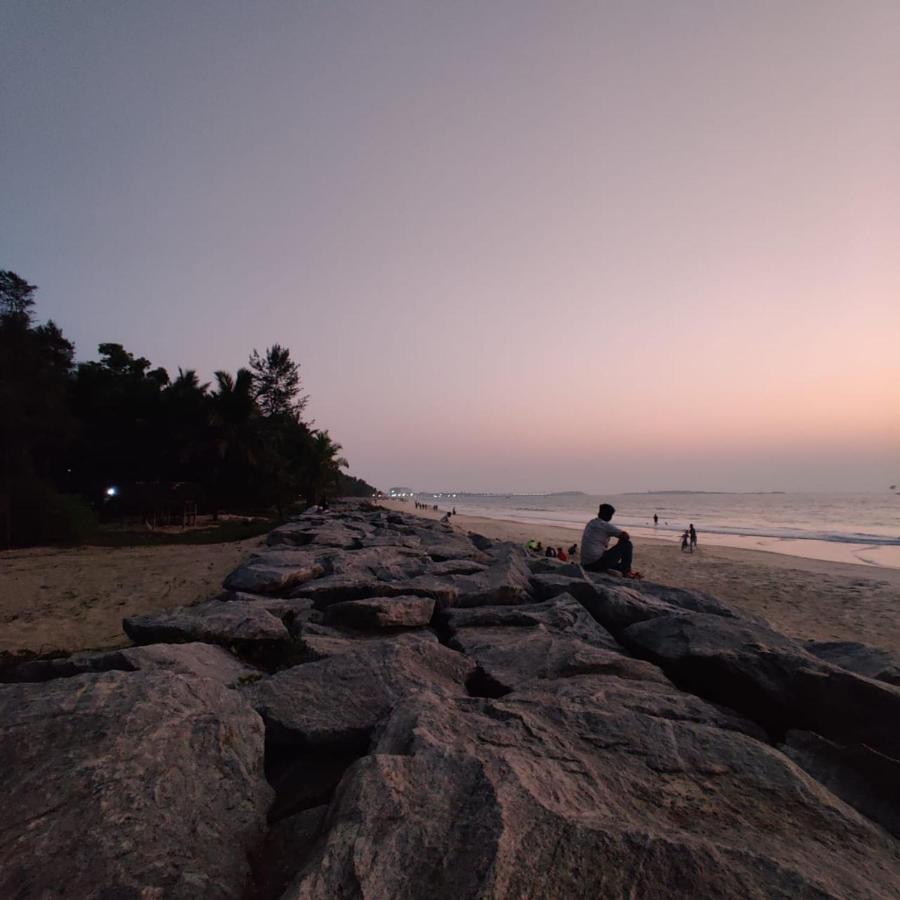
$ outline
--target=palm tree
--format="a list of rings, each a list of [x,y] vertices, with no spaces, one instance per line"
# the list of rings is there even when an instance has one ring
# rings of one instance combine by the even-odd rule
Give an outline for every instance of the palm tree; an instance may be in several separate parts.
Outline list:
[[[209,383],[199,384],[199,377],[194,369],[183,370],[180,366],[178,369],[178,375],[171,383],[168,389],[176,394],[188,396],[205,395],[209,388]]]
[[[305,474],[304,482],[306,498],[311,501],[320,495],[336,488],[340,470],[349,466],[348,461],[340,455],[341,445],[333,441],[326,430],[312,430],[308,444],[308,457],[304,466]]]
[[[204,453],[208,430],[207,411],[209,383],[201,384],[195,370],[182,370],[179,366],[178,375],[162,393],[162,405],[163,421],[170,437],[166,442],[170,469],[169,477],[175,480],[184,480],[184,472],[190,481],[196,479],[205,462]]]
[[[210,438],[207,449],[208,473],[213,486],[214,514],[218,514],[218,507],[225,498],[238,498],[247,493],[249,474],[258,463],[260,455],[259,433],[256,426],[260,413],[254,397],[252,372],[245,368],[240,368],[235,377],[224,371],[215,371],[216,389],[209,397],[209,430]]]

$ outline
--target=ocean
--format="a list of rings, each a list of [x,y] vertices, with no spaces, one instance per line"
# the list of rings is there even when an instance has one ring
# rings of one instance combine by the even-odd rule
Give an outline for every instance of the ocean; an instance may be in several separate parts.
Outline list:
[[[419,494],[418,499],[448,509],[455,506],[458,513],[534,524],[536,539],[541,539],[540,525],[580,528],[596,513],[599,502],[610,502],[617,510],[613,522],[631,533],[634,538],[649,537],[679,541],[681,533],[693,522],[701,543],[750,548],[811,558],[900,568],[900,495],[887,491],[875,494],[825,493],[709,493],[683,492],[633,493],[601,496],[578,493],[525,495]],[[659,525],[653,526],[653,514],[659,515]]]

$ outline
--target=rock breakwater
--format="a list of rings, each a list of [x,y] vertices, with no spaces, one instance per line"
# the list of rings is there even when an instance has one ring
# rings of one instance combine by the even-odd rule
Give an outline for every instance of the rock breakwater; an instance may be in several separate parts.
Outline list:
[[[125,619],[133,649],[27,663],[6,672],[0,690],[0,753],[9,798],[0,814],[0,897],[346,898],[897,897],[900,884],[900,699],[896,661],[874,647],[802,644],[738,614],[710,595],[596,575],[436,523],[362,504],[306,513],[268,535],[267,545],[227,577],[222,595],[199,605]]]

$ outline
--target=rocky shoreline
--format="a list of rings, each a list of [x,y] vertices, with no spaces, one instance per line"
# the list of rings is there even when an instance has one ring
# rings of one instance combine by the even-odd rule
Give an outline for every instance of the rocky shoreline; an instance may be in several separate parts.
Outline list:
[[[358,505],[305,514],[269,534],[266,546],[227,577],[222,595],[199,605],[125,619],[124,628],[136,647],[26,663],[4,673],[0,694],[0,750],[7,790],[0,828],[0,896],[16,897],[310,898],[315,897],[898,897],[900,889],[900,665],[886,653],[861,644],[797,642],[699,592],[587,574],[577,565],[527,557],[522,549],[405,514]]]

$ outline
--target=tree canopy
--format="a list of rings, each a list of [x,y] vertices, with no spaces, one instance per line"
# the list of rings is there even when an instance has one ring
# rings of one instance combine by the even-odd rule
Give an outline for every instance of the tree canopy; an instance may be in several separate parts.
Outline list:
[[[97,361],[74,363],[75,348],[52,321],[35,326],[33,316],[36,288],[10,270],[0,272],[0,541],[8,546],[76,537],[93,515],[146,514],[146,508],[188,499],[206,513],[285,510],[302,498],[311,501],[325,494],[372,495],[373,487],[344,473],[348,465],[332,435],[301,418],[309,397],[303,394],[299,368],[287,348],[275,343],[261,354],[254,348],[244,369],[216,372],[213,383],[202,383],[194,369],[180,369],[173,381],[166,370],[112,342],[99,344]]]
[[[249,360],[255,399],[264,415],[288,415],[299,418],[309,398],[301,393],[301,379],[298,364],[291,359],[289,349],[273,343],[262,355],[254,348]]]

